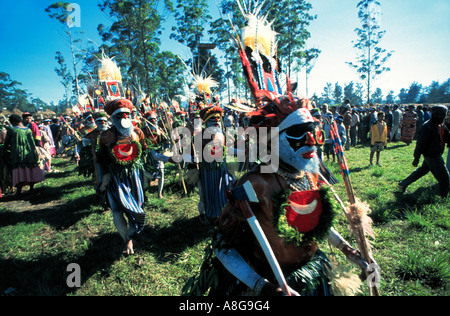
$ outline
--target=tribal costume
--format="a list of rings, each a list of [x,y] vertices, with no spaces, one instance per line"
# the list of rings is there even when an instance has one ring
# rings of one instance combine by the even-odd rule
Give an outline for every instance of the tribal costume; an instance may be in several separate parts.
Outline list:
[[[207,131],[211,132],[209,139],[203,139],[201,151],[204,155],[202,160],[199,164],[199,180],[198,184],[200,197],[199,210],[201,216],[205,216],[208,221],[213,222],[218,218],[227,201],[226,195],[235,179],[228,171],[225,152],[226,147],[224,134],[222,128],[222,123],[223,109],[217,106],[211,106],[204,109],[200,112],[200,117],[205,124],[202,135]]]
[[[100,191],[106,192],[108,202],[113,212],[114,219],[114,223],[119,233],[126,244],[138,235],[143,229],[145,222],[146,215],[144,209],[144,195],[142,183],[143,177],[141,158],[142,154],[147,148],[143,132],[138,128],[133,126],[129,116],[133,107],[131,101],[124,99],[117,99],[113,101],[109,101],[105,107],[105,111],[112,117],[114,126],[101,133],[99,141],[99,161],[102,167],[104,174]],[[122,214],[125,214],[129,221],[128,226]]]
[[[330,265],[327,258],[318,248],[318,243],[327,240],[355,262],[361,263],[362,259],[357,253],[332,227],[336,211],[336,205],[329,188],[319,181],[320,161],[317,155],[317,147],[324,144],[324,133],[314,124],[314,120],[309,111],[310,105],[309,100],[293,96],[288,80],[287,95],[281,95],[278,83],[278,64],[275,58],[275,34],[266,20],[248,13],[249,24],[243,31],[243,44],[237,39],[242,63],[255,101],[260,107],[247,114],[250,118],[250,127],[255,128],[261,138],[265,127],[272,132],[264,139],[268,142],[279,142],[279,166],[260,165],[243,176],[228,195],[229,199],[217,223],[219,233],[214,240],[198,277],[190,280],[184,287],[184,294],[237,295],[245,294],[256,295],[272,295],[281,294],[281,290],[292,293],[330,295],[329,278]],[[247,185],[253,188],[255,199],[251,201],[239,198],[234,192]],[[285,274],[288,287],[279,283]],[[278,132],[272,131],[271,127],[278,127]]]
[[[98,143],[100,134],[108,129],[108,122],[107,124],[108,117],[105,111],[96,112],[93,117],[95,121],[97,128],[90,132],[82,138],[82,147],[80,151],[80,160],[78,166],[79,175],[83,174],[86,178],[94,174],[96,184],[95,185],[96,190],[101,186],[101,182],[103,177],[103,170],[98,158]]]
[[[141,123],[141,128],[145,136],[149,149],[144,167],[145,169],[145,175],[146,181],[145,186],[150,186],[149,182],[158,179],[158,197],[162,198],[164,183],[164,173],[165,163],[169,161],[169,157],[163,155],[162,153],[164,149],[163,134],[163,130],[159,127],[157,114],[153,111],[149,111],[144,114],[144,119]]]

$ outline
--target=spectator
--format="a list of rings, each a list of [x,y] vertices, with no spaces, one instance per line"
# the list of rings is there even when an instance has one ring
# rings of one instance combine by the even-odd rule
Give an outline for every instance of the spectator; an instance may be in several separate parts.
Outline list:
[[[32,114],[26,112],[22,114],[22,118],[23,124],[27,127],[31,129],[32,133],[35,143],[36,146],[38,146],[42,147],[41,140],[41,134],[38,126],[33,120]]]
[[[384,112],[379,112],[377,115],[377,122],[372,125],[370,134],[371,136],[371,142],[370,163],[372,167],[373,157],[376,152],[376,162],[377,166],[381,166],[379,160],[381,151],[387,146],[387,125],[384,121],[384,116],[385,116]]]
[[[443,123],[447,113],[447,108],[444,106],[433,106],[431,113],[431,119],[424,124],[420,130],[414,153],[413,167],[417,167],[421,157],[423,154],[424,160],[423,165],[414,171],[405,179],[399,182],[399,188],[401,192],[404,192],[409,185],[426,175],[430,171],[438,182],[440,190],[440,197],[447,197],[449,189],[449,174],[442,157],[445,147],[445,143],[448,143],[450,139],[449,131],[445,129]]]
[[[416,132],[417,119],[417,115],[414,111],[414,105],[410,105],[407,110],[403,116],[402,126],[401,131],[401,136],[400,140],[408,145],[410,145],[413,139]]]
[[[387,126],[387,135],[389,141],[391,139],[391,135],[393,126],[393,113],[392,113],[389,105],[388,104],[385,108],[385,119]]]
[[[359,128],[360,122],[360,118],[357,112],[357,108],[353,108],[352,112],[350,128],[350,134],[351,146],[355,147],[357,143],[358,130]]]
[[[53,118],[52,120],[52,124],[50,125],[50,129],[52,134],[55,146],[55,155],[59,148],[61,143],[61,128],[59,122],[60,121],[56,118]]]
[[[393,126],[391,136],[391,141],[398,141],[400,136],[400,125],[402,116],[402,112],[397,104],[394,105],[393,118]]]
[[[5,149],[4,154],[6,155],[5,160],[11,162],[13,186],[17,187],[17,194],[21,194],[23,186],[28,185],[30,186],[30,192],[32,192],[35,184],[44,181],[44,174],[43,170],[39,168],[39,157],[36,149],[35,142],[32,131],[23,124],[22,119],[19,115],[13,114],[8,118],[12,126],[7,128],[7,132],[5,142]]]
[[[325,117],[323,127],[325,135],[324,152],[325,155],[328,161],[330,158],[330,154],[332,157],[334,163],[335,161],[335,153],[332,139],[331,134],[331,125],[333,122],[333,117],[331,113],[331,112],[325,115]]]

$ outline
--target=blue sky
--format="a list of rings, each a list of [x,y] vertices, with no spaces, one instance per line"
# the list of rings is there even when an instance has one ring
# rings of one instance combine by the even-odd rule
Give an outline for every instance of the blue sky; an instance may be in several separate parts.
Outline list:
[[[385,95],[392,89],[398,95],[400,88],[409,88],[412,82],[417,82],[426,86],[435,80],[442,83],[450,77],[450,0],[379,0],[381,4],[381,27],[387,32],[381,43],[382,48],[395,51],[388,65],[392,70],[383,75],[374,83],[374,87],[380,87]],[[62,98],[64,91],[54,70],[57,65],[55,58],[56,51],[62,51],[70,66],[70,47],[65,43],[62,29],[56,22],[50,19],[44,9],[57,0],[30,0],[14,1],[0,0],[0,71],[9,73],[11,78],[22,83],[22,88],[47,102],[53,101],[57,103]],[[308,47],[316,47],[322,51],[309,77],[308,84],[308,95],[321,94],[327,82],[338,83],[343,86],[351,81],[358,81],[357,74],[344,63],[354,61],[356,56],[352,42],[357,39],[354,29],[360,26],[357,16],[356,6],[359,0],[309,0],[313,7],[312,13],[317,15],[317,19],[312,22],[309,28],[312,36],[308,43]],[[112,21],[98,9],[96,0],[78,0],[81,10],[81,28],[71,28],[76,32],[84,32],[81,37],[86,41],[90,39],[98,43],[102,42],[97,33],[98,23],[108,24]],[[166,50],[175,48],[181,56],[186,57],[188,50],[167,38],[170,30],[170,25],[166,25],[162,49]],[[306,94],[304,74],[299,74],[301,94]],[[211,14],[217,15],[216,1],[211,0]]]

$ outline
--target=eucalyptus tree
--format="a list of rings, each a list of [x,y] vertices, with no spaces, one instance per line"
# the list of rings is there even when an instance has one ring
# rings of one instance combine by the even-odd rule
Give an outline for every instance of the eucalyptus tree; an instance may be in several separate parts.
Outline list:
[[[381,30],[380,24],[381,6],[379,2],[375,0],[362,0],[357,4],[358,12],[358,17],[361,23],[361,28],[356,28],[355,31],[359,39],[354,43],[354,47],[359,54],[356,59],[356,62],[347,62],[348,65],[356,70],[361,80],[365,81],[367,93],[367,103],[370,103],[371,90],[372,80],[374,80],[385,71],[390,71],[390,68],[384,66],[392,55],[392,51],[389,52],[381,47],[380,43],[386,31]]]
[[[99,33],[105,43],[111,43],[110,47],[126,77],[130,79],[133,84],[137,82],[142,83],[147,91],[151,91],[157,88],[156,85],[157,79],[149,74],[156,68],[155,59],[159,52],[161,31],[163,19],[158,12],[159,1],[155,0],[102,0],[99,4],[100,9],[112,18],[114,22],[108,28],[104,25],[100,24],[98,28]],[[165,7],[171,9],[172,5],[171,1],[167,0],[164,3]]]
[[[278,56],[282,64],[285,64],[287,74],[290,78],[293,71],[299,71],[303,66],[308,74],[314,65],[313,61],[318,58],[321,51],[316,48],[307,49],[306,44],[311,35],[307,28],[311,22],[318,17],[309,13],[313,6],[306,0],[280,0],[278,1],[273,1],[267,6],[268,14],[268,19],[273,22],[273,27],[276,32],[280,34],[277,38],[278,42]]]
[[[60,76],[60,82],[63,86],[65,90],[65,92],[64,96],[66,101],[65,106],[65,107],[69,107],[70,91],[69,86],[70,88],[70,83],[73,82],[73,78],[71,73],[70,72],[67,68],[64,57],[60,51],[59,50],[56,54],[55,58],[59,66],[55,67],[55,71],[58,76],[59,78]]]
[[[73,21],[71,17],[71,13],[74,9],[72,3],[62,2],[56,2],[48,6],[45,10],[49,15],[50,18],[54,19],[62,25],[65,33],[68,39],[72,55],[73,69],[74,73],[73,75],[77,97],[78,99],[80,96],[80,86],[78,77],[77,64],[83,57],[79,50],[76,49],[75,45],[80,39],[74,39],[71,28],[73,25]]]
[[[4,72],[0,72],[0,110],[3,110],[5,108],[8,110],[12,110],[17,108],[25,110],[28,104],[28,100],[29,94],[26,90],[18,88],[23,84],[15,80],[12,80],[9,74]]]

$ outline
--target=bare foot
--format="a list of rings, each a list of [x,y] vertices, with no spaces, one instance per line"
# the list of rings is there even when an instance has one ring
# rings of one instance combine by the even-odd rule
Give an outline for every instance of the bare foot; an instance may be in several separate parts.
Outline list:
[[[123,254],[129,255],[133,255],[134,254],[133,245],[133,241],[130,239],[124,247],[123,250]]]

